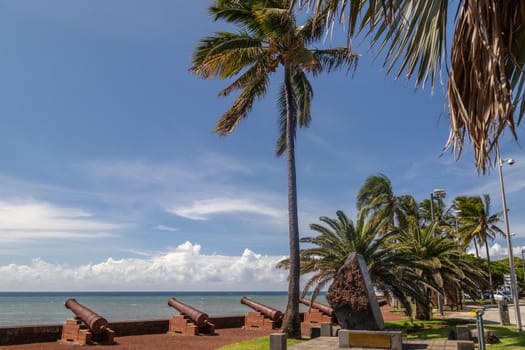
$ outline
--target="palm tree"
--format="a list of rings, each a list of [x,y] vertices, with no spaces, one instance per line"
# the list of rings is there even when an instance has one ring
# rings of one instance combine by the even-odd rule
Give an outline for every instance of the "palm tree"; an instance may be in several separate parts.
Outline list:
[[[390,73],[397,65],[397,77],[406,74],[407,78],[414,76],[417,85],[422,85],[430,79],[433,86],[444,65],[449,68],[448,95],[451,124],[451,131],[447,146],[452,148],[456,157],[461,154],[466,133],[473,145],[477,170],[484,173],[491,168],[499,138],[507,127],[516,139],[516,128],[525,113],[525,28],[525,2],[488,0],[467,1],[417,0],[292,0],[292,6],[297,4],[314,8],[314,13],[318,13],[324,6],[328,6],[331,14],[328,25],[337,20],[347,21],[349,41],[361,30],[386,54],[384,64]],[[457,14],[453,36],[450,63],[446,63],[447,20],[449,8],[457,3],[457,9],[451,12]]]
[[[315,299],[319,292],[331,282],[337,271],[344,263],[349,254],[353,252],[361,254],[366,262],[372,282],[377,287],[398,298],[409,315],[411,309],[410,300],[415,299],[423,302],[420,285],[415,282],[418,276],[414,272],[413,257],[395,248],[396,231],[385,232],[385,228],[388,224],[388,217],[381,221],[373,220],[367,220],[367,210],[360,210],[356,222],[350,219],[341,211],[336,212],[337,218],[320,217],[321,224],[314,223],[310,225],[311,230],[319,234],[313,237],[302,237],[301,242],[311,244],[311,248],[301,249],[301,274],[310,276],[303,289],[304,296],[313,288],[312,298]],[[285,267],[289,265],[289,258],[280,262],[279,267]]]
[[[492,215],[490,211],[490,196],[486,194],[482,198],[478,196],[472,197],[461,196],[456,198],[454,205],[459,212],[459,219],[464,237],[473,237],[480,245],[484,245],[486,253],[488,266],[489,283],[492,299],[494,299],[493,293],[494,289],[492,278],[490,255],[488,241],[494,240],[497,234],[503,235],[503,231],[495,225],[499,222],[502,213],[498,212]]]
[[[416,280],[426,292],[423,293],[424,299],[423,303],[418,299],[416,299],[416,319],[430,319],[430,291],[433,290],[439,293],[445,294],[444,285],[453,285],[458,290],[464,285],[470,289],[474,288],[482,283],[483,272],[475,266],[472,266],[466,259],[461,259],[461,255],[454,240],[450,238],[436,235],[436,230],[438,225],[437,221],[433,221],[427,226],[421,226],[416,221],[412,221],[409,230],[401,230],[396,237],[397,241],[397,249],[407,255],[412,257],[414,266],[414,272],[417,276]]]
[[[300,338],[299,300],[299,242],[295,158],[295,148],[296,128],[307,127],[311,121],[310,106],[313,95],[313,90],[306,74],[316,74],[342,67],[353,68],[358,58],[347,48],[338,48],[323,50],[309,49],[308,45],[322,38],[324,21],[322,16],[315,22],[309,18],[303,26],[298,26],[293,11],[289,11],[289,1],[279,0],[216,0],[210,11],[216,20],[223,20],[234,25],[239,29],[239,33],[221,32],[202,39],[194,51],[192,73],[203,78],[236,79],[218,95],[226,96],[236,90],[240,91],[232,105],[219,119],[214,130],[222,136],[228,136],[242,120],[246,118],[253,106],[254,101],[265,96],[272,73],[282,73],[283,82],[279,95],[279,118],[281,126],[275,153],[279,156],[286,153],[288,170],[288,199],[290,256],[291,260],[289,276],[288,302],[282,328],[291,337]]]
[[[370,213],[373,220],[380,221],[386,218],[388,221],[387,230],[397,225],[402,226],[406,225],[407,215],[413,214],[411,204],[413,204],[413,198],[410,196],[398,196],[394,195],[392,184],[388,177],[383,174],[379,174],[367,177],[357,196],[357,206],[358,210],[364,210]],[[403,211],[408,209],[408,213]]]

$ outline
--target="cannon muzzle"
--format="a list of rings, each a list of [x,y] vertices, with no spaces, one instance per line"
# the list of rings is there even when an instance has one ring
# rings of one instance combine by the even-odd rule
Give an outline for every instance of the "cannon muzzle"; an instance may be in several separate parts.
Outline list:
[[[206,326],[209,322],[209,318],[207,314],[200,311],[188,305],[178,301],[174,298],[170,298],[168,301],[168,305],[174,308],[180,312],[180,313],[185,315],[189,317],[198,327],[202,327]]]
[[[304,298],[300,298],[300,302],[305,305],[310,306],[310,307],[318,310],[324,314],[331,317],[335,317],[335,314],[333,309],[329,306],[321,303],[313,302],[309,299]]]
[[[254,301],[246,297],[242,297],[240,301],[240,302],[263,314],[267,317],[274,321],[281,321],[283,317],[283,315],[281,311]]]
[[[108,327],[108,321],[104,318],[99,315],[88,308],[77,302],[74,298],[69,298],[65,303],[65,307],[69,309],[81,320],[85,323],[94,334],[98,335],[104,332]]]

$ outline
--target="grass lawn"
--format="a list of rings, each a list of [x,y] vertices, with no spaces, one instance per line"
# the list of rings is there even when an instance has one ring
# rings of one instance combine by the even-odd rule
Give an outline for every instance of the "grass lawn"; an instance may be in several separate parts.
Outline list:
[[[388,329],[407,329],[407,339],[447,339],[450,329],[456,325],[453,321],[435,320],[431,321],[417,321],[413,322],[405,321],[389,322],[385,323]],[[499,339],[502,343],[494,344],[486,344],[487,349],[494,350],[498,350],[525,349],[525,332],[518,333],[515,327],[510,327],[495,325],[484,325],[485,330],[492,331]],[[476,325],[473,323],[468,325],[473,329],[477,328]]]
[[[224,346],[217,350],[269,350],[269,336],[265,337],[257,338],[258,339],[249,340],[237,343]],[[288,347],[302,342],[301,340],[289,339],[288,338],[287,343]]]
[[[430,321],[401,321],[385,322],[386,329],[401,329],[406,330],[406,337],[409,339],[447,339],[450,331],[457,324],[451,320],[432,320]],[[494,333],[502,343],[496,344],[486,344],[487,349],[494,350],[502,350],[525,349],[525,332],[518,333],[515,327],[510,327],[495,325],[485,325],[485,329]],[[252,340],[245,341],[229,345],[219,348],[219,350],[267,350],[269,347],[269,337],[263,337]],[[300,343],[301,340],[288,339],[287,345],[290,346]],[[472,329],[476,329],[476,324],[468,324]]]

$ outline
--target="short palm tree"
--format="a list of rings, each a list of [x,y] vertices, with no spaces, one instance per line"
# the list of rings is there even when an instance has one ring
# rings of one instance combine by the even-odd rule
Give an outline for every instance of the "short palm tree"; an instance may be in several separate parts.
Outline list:
[[[396,237],[396,249],[413,258],[414,270],[418,282],[422,288],[427,291],[423,295],[425,299],[423,303],[418,299],[416,299],[416,319],[429,319],[431,310],[430,295],[431,290],[444,294],[444,284],[454,285],[459,290],[464,285],[473,288],[480,285],[483,275],[475,266],[471,266],[467,260],[461,259],[461,253],[458,248],[457,244],[453,239],[436,234],[436,230],[438,226],[436,221],[431,222],[429,226],[421,226],[414,220],[411,224],[409,230],[401,230]]]
[[[299,242],[295,158],[295,148],[296,128],[307,127],[311,121],[310,108],[313,92],[308,76],[342,67],[352,68],[356,64],[357,58],[348,48],[336,48],[323,50],[308,48],[311,44],[322,38],[324,21],[321,16],[317,21],[307,20],[304,25],[298,27],[293,11],[289,11],[289,2],[282,0],[216,0],[209,10],[216,20],[223,20],[234,25],[240,30],[236,33],[228,32],[220,32],[201,40],[195,50],[191,70],[194,74],[203,78],[236,79],[218,95],[226,96],[235,91],[240,91],[232,105],[219,119],[214,130],[222,136],[229,135],[242,120],[246,118],[256,100],[265,97],[273,72],[282,74],[283,81],[279,96],[279,117],[281,128],[277,143],[276,151],[277,155],[287,154],[288,176],[288,200],[290,253],[291,261],[289,275],[288,303],[283,322],[283,330],[291,337],[300,337],[299,298]]]
[[[388,218],[381,221],[373,220],[367,220],[367,210],[360,210],[356,222],[350,219],[341,211],[336,212],[336,218],[320,217],[321,224],[314,223],[310,225],[311,230],[319,234],[312,237],[302,237],[301,242],[311,244],[310,248],[301,249],[301,273],[309,277],[304,287],[303,296],[313,288],[312,299],[333,280],[338,269],[342,266],[350,253],[355,252],[362,255],[367,264],[370,276],[374,285],[393,296],[397,297],[409,314],[411,309],[410,300],[414,298],[423,302],[422,293],[413,268],[413,260],[411,256],[395,248],[396,232],[392,231],[385,233],[384,229],[388,223]],[[284,259],[279,266],[285,266],[289,265],[289,259]]]
[[[398,65],[397,76],[404,74],[408,77],[415,76],[418,86],[429,80],[434,84],[444,65],[449,66],[448,95],[451,123],[451,130],[448,146],[453,148],[455,154],[459,156],[463,148],[465,133],[473,144],[476,165],[479,171],[485,172],[491,167],[499,137],[506,128],[516,137],[516,126],[521,120],[525,112],[525,1],[478,0],[474,1],[411,0],[292,0],[293,5],[297,4],[315,8],[314,13],[325,6],[329,6],[331,15],[328,25],[336,20],[347,21],[349,38],[354,37],[356,32],[364,30],[375,44],[385,53],[385,64],[390,72]],[[449,10],[454,4],[458,7],[451,12],[457,14],[451,49],[450,63],[446,64],[448,20]]]
[[[489,285],[492,299],[494,299],[493,293],[494,289],[492,278],[490,254],[488,242],[495,239],[498,234],[503,236],[503,232],[496,224],[501,221],[500,218],[502,213],[498,212],[494,214],[490,212],[490,196],[486,194],[482,198],[478,196],[471,197],[461,196],[456,198],[454,202],[454,206],[458,211],[458,220],[461,226],[462,237],[465,237],[466,239],[473,238],[475,242],[485,246],[488,266]]]

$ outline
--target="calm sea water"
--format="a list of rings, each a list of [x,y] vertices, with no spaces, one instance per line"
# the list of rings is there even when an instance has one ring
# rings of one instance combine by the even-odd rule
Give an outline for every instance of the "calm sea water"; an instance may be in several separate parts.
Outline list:
[[[241,297],[246,296],[254,300],[282,311],[286,308],[287,292],[0,292],[0,326],[43,325],[62,324],[68,319],[73,317],[73,313],[63,305],[68,298],[74,298],[79,302],[104,317],[110,322],[129,320],[142,320],[167,319],[178,312],[167,305],[168,299],[173,297],[182,302],[207,313],[210,317],[236,315],[242,315],[252,309],[240,303]],[[324,298],[317,299],[322,303]]]

